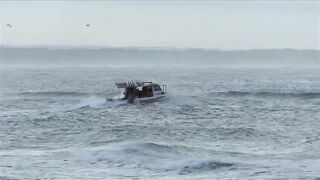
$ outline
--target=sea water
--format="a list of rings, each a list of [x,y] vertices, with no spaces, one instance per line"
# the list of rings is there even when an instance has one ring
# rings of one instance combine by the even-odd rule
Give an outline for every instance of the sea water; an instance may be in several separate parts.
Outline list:
[[[218,179],[309,178],[320,178],[320,69],[306,69],[202,68],[80,68],[1,68],[0,86],[0,179],[130,179],[134,178],[151,179]],[[121,94],[114,84],[114,80],[137,80],[135,79],[167,84],[168,97],[158,102],[129,104],[116,100]],[[106,98],[115,99],[107,102]]]

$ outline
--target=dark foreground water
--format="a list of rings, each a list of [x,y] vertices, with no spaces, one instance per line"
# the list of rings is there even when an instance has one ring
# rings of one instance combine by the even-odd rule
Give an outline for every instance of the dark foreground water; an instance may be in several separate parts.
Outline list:
[[[0,179],[33,179],[37,178],[68,179],[128,179],[133,178],[160,179],[167,178],[182,179],[229,178],[242,179],[285,178],[306,178],[311,179],[320,178],[320,70],[256,69],[188,69],[170,68],[166,69],[136,68],[100,68],[14,69],[1,69],[0,86]],[[114,85],[113,80],[130,79],[151,80],[168,85],[169,98],[155,103],[129,105],[116,101],[105,103],[105,97],[114,98],[120,94]]]

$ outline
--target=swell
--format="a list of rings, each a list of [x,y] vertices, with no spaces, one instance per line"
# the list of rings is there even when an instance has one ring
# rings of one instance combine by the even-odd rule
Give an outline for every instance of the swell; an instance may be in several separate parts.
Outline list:
[[[121,168],[134,170],[138,172],[142,170],[152,171],[156,173],[165,173],[170,172],[180,174],[188,174],[214,170],[219,168],[228,167],[235,165],[234,163],[224,162],[212,159],[209,157],[203,157],[190,153],[192,152],[185,151],[186,147],[174,146],[145,142],[119,142],[115,143],[109,143],[108,145],[92,148],[80,154],[78,160],[91,164],[99,165],[100,164],[107,164],[117,168]]]
[[[39,91],[35,92],[27,92],[15,93],[15,95],[28,96],[52,96],[56,97],[65,96],[74,96],[78,97],[89,96],[95,95],[97,96],[106,95],[103,93],[87,93],[83,92],[69,91]]]
[[[262,91],[258,92],[240,91],[228,91],[224,92],[216,92],[211,94],[215,95],[234,96],[247,96],[266,97],[289,97],[306,98],[320,98],[320,92],[301,92],[303,93],[297,92],[272,92]]]

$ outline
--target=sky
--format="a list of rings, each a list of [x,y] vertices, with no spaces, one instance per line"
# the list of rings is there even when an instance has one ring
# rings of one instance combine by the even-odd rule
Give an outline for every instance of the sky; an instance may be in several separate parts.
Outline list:
[[[272,49],[283,48],[306,49],[320,49],[320,1],[191,1],[175,0],[169,1],[89,1],[81,0],[59,1],[12,1],[1,0],[0,5],[0,44],[11,46],[96,46],[119,47],[160,47],[183,48],[196,48],[238,50],[245,49]]]

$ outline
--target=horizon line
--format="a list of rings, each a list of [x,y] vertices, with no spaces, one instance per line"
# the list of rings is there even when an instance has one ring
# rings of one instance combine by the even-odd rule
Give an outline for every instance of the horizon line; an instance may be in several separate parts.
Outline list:
[[[231,49],[211,48],[191,47],[173,47],[167,46],[169,47],[161,46],[119,46],[99,45],[8,45],[0,44],[0,48],[24,48],[28,49],[37,48],[60,49],[62,50],[65,49],[93,49],[91,50],[98,49],[128,49],[149,50],[174,50],[178,51],[191,50],[215,51],[241,51],[262,50],[290,50],[303,51],[307,50],[320,51],[320,47],[319,49],[311,49],[305,48],[307,49],[288,48],[284,47],[285,48],[262,48],[242,49]]]

